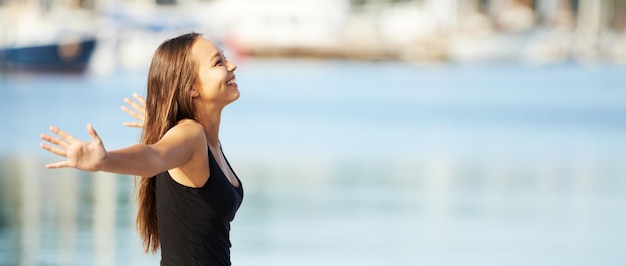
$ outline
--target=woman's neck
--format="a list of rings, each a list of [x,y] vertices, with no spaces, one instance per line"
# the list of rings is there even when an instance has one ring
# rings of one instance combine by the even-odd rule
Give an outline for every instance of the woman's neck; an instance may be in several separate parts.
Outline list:
[[[206,138],[208,145],[214,148],[219,147],[219,131],[221,116],[221,109],[217,109],[201,113],[198,113],[198,120],[202,125],[204,129]]]

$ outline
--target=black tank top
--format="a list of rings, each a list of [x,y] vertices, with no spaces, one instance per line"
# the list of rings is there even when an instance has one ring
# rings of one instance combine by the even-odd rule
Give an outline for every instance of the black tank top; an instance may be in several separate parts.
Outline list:
[[[160,238],[161,254],[161,265],[231,265],[230,258],[230,250],[231,244],[229,238],[230,224],[243,199],[243,189],[240,180],[238,187],[233,186],[218,165],[209,148],[208,152],[210,171],[210,176],[204,186],[198,188],[188,187],[173,180],[167,171],[157,175],[155,185],[158,230]],[[226,161],[231,171],[231,165]]]

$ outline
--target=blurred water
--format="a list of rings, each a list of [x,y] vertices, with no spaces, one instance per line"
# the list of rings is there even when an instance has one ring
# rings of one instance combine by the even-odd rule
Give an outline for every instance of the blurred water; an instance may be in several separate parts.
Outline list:
[[[243,97],[224,111],[221,137],[225,152],[244,184],[247,196],[232,226],[232,261],[236,265],[622,265],[626,259],[626,164],[626,69],[614,66],[551,65],[419,66],[393,62],[277,61],[254,60],[241,63],[236,74]],[[0,133],[0,261],[2,265],[156,265],[159,256],[143,254],[133,226],[132,177],[102,173],[90,174],[68,169],[45,170],[43,164],[57,159],[38,149],[38,135],[52,123],[86,140],[85,123],[92,122],[108,148],[115,149],[137,141],[140,130],[121,127],[127,116],[119,110],[123,97],[144,90],[146,71],[81,76],[54,76],[25,74],[0,77],[0,107],[4,129]]]

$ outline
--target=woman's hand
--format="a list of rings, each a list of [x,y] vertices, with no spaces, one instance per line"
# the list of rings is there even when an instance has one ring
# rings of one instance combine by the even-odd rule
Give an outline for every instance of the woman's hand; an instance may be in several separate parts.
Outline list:
[[[134,111],[129,109],[125,106],[121,106],[121,110],[125,112],[132,117],[140,121],[138,122],[124,122],[123,125],[129,127],[135,127],[142,128],[143,126],[145,115],[145,109],[146,103],[145,99],[136,93],[133,93],[133,97],[134,97],[136,101],[134,101],[128,98],[124,98],[124,102],[134,108]]]
[[[51,146],[45,143],[41,143],[40,145],[43,149],[67,159],[66,160],[54,163],[46,164],[46,168],[62,168],[69,167],[92,172],[100,170],[106,158],[107,153],[101,140],[94,129],[91,124],[87,124],[87,130],[92,139],[92,142],[85,142],[80,140],[53,126],[49,128],[51,132],[58,136],[58,138],[45,134],[41,134],[41,139],[56,146]]]

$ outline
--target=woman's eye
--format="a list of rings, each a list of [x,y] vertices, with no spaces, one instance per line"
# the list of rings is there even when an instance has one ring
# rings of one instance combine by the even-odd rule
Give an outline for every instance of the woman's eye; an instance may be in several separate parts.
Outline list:
[[[222,64],[222,60],[218,60],[216,63],[216,65],[221,65]]]

